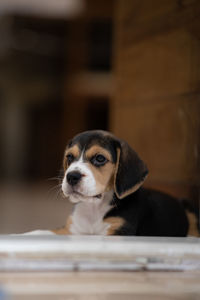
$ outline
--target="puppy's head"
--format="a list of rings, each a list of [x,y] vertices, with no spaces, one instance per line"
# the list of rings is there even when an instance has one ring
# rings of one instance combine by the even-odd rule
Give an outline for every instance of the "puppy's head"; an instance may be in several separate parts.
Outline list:
[[[94,201],[98,199],[102,199],[105,192],[114,191],[118,198],[122,199],[123,198],[137,190],[142,184],[148,172],[146,166],[136,153],[126,142],[119,139],[110,133],[105,131],[96,130],[94,131],[86,131],[74,137],[69,143],[66,148],[64,158],[64,176],[62,184],[62,190],[65,196],[69,197],[71,202],[88,201]]]

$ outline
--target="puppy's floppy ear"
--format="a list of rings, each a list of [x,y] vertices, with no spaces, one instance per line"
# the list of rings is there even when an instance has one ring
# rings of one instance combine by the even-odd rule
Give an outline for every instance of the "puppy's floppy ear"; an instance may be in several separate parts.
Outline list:
[[[119,145],[117,149],[117,160],[114,181],[114,189],[115,193],[119,199],[121,199],[136,191],[143,183],[148,173],[148,169],[144,163],[139,157],[135,151],[124,141],[120,141]]]

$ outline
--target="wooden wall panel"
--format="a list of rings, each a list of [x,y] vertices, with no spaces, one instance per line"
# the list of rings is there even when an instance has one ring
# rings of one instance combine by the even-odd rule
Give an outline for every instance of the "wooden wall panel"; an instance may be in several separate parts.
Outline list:
[[[159,101],[152,103],[143,105],[138,104],[133,107],[131,103],[125,104],[122,102],[115,106],[114,132],[119,136],[127,140],[131,145],[141,156],[146,162],[150,171],[149,181],[173,183],[173,182],[182,183],[189,181],[190,184],[197,184],[199,181],[198,155],[199,143],[199,119],[200,97],[197,102],[196,99],[190,99],[190,103],[185,99],[180,98],[169,101]]]
[[[196,1],[160,1],[118,0],[115,22],[115,44],[114,69],[115,89],[111,103],[110,118],[110,128],[114,133],[128,141],[142,157],[146,162],[150,170],[149,182],[153,182],[155,186],[161,184],[168,184],[196,186],[200,185],[200,94],[200,20],[198,16],[200,12],[200,3]]]
[[[118,58],[119,60],[117,64],[117,77],[123,92],[123,97],[119,97],[118,101],[136,101],[145,98],[150,101],[158,97],[165,100],[166,96],[177,94],[190,92],[191,86],[190,87],[191,75],[191,38],[189,34],[183,30],[177,30],[164,35],[160,35],[152,37],[131,45],[122,49]]]

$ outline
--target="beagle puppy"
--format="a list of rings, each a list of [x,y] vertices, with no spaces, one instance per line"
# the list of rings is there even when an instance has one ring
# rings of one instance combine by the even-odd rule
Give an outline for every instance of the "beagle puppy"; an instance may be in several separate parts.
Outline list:
[[[74,208],[64,227],[52,231],[57,234],[86,235],[123,235],[146,236],[186,236],[188,231],[188,222],[186,214],[181,202],[170,196],[160,192],[143,188],[142,185],[149,172],[145,164],[134,150],[124,141],[119,139],[109,132],[98,130],[87,131],[75,136],[69,143],[66,148],[64,156],[64,176],[62,182],[62,191],[65,197],[74,204]]]

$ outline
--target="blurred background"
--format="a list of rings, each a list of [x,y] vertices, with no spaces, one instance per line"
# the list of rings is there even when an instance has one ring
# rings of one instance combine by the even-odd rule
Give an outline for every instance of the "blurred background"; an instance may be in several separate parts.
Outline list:
[[[198,0],[125,0],[0,0],[0,180],[0,233],[22,232],[35,229],[51,229],[64,224],[71,207],[67,200],[63,199],[60,192],[59,179],[62,174],[62,161],[64,149],[67,142],[75,134],[85,130],[94,129],[110,130],[118,136],[128,141],[148,165],[150,172],[146,185],[169,193],[180,198],[188,198],[197,208],[200,200],[200,21],[200,4]]]

